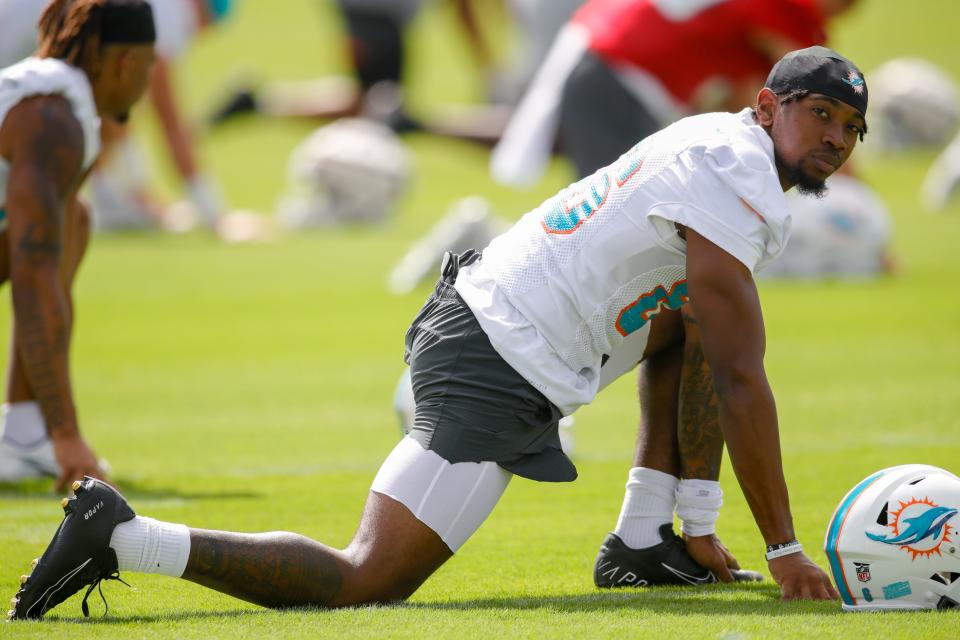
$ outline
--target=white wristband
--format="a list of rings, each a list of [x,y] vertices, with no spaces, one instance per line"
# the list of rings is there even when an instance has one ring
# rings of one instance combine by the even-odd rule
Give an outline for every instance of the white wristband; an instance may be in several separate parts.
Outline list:
[[[719,483],[714,481],[702,480],[684,479],[679,482],[676,492],[676,512],[681,521],[681,529],[684,534],[695,537],[710,535],[714,534],[716,530],[716,522],[719,516],[719,511],[723,503],[723,493]]]
[[[801,543],[795,539],[781,545],[769,545],[765,555],[767,562],[784,556],[802,552],[803,548]]]

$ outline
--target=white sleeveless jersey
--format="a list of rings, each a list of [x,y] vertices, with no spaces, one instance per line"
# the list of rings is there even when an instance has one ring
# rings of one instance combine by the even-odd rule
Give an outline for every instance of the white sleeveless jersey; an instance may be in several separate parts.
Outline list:
[[[82,129],[84,138],[84,170],[91,166],[100,151],[100,123],[89,82],[85,74],[80,70],[57,59],[49,58],[27,58],[20,62],[0,71],[0,126],[11,109],[30,96],[62,94],[68,101]],[[7,182],[10,168],[6,160],[0,157],[0,209],[6,201]]]
[[[678,309],[687,299],[685,242],[676,234],[675,223],[694,229],[754,271],[781,252],[789,235],[790,217],[775,166],[772,139],[754,120],[749,109],[736,114],[716,113],[686,118],[642,141],[613,164],[572,185],[521,218],[510,230],[493,240],[478,261],[462,269],[455,286],[502,357],[566,415],[592,400],[601,384],[601,366],[606,360],[618,376],[634,367],[645,345],[651,318],[663,308]],[[602,375],[604,386],[615,376]]]

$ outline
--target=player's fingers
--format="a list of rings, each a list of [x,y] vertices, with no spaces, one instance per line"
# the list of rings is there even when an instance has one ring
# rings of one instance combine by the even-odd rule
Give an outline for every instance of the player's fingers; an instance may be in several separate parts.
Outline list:
[[[60,492],[65,491],[71,484],[74,479],[79,479],[75,477],[77,474],[73,467],[64,467],[55,485],[55,491]],[[82,478],[82,473],[79,477]]]
[[[734,580],[733,576],[729,568],[724,563],[720,563],[713,571],[718,580],[725,583],[733,582]]]
[[[721,547],[725,558],[726,566],[731,569],[736,570],[742,569],[738,562],[736,558],[725,547]]]
[[[791,601],[797,598],[797,593],[792,582],[784,581],[781,585],[782,600],[787,601]]]
[[[733,582],[734,578],[727,565],[725,556],[718,549],[717,552],[709,554],[707,561],[703,563],[704,567],[711,571],[719,581],[724,583]]]
[[[105,479],[105,475],[102,469],[99,464],[95,464],[86,468],[83,475],[88,475],[95,478],[103,480]]]
[[[839,600],[840,596],[838,592],[830,581],[828,577],[823,580],[825,581],[826,589],[829,599],[834,600]]]

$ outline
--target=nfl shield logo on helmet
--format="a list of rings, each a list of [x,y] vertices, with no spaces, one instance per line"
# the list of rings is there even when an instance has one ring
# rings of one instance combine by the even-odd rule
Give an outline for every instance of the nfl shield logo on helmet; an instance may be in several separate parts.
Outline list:
[[[865,583],[871,581],[870,564],[868,563],[860,563],[854,562],[855,570],[856,568],[857,576],[859,581]]]

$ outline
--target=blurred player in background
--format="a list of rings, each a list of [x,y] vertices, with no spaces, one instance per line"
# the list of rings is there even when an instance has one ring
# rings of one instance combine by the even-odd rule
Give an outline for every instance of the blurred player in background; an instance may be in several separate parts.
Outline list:
[[[96,458],[80,433],[69,370],[69,351],[73,319],[72,284],[88,244],[90,222],[87,208],[76,195],[100,151],[100,119],[126,120],[132,107],[145,91],[154,61],[155,30],[150,5],[143,0],[54,0],[40,20],[38,54],[0,72],[0,225],[0,268],[3,281],[10,281],[14,309],[12,342],[0,453],[0,478],[7,481],[46,475],[58,476],[58,489],[85,474],[103,476]]]
[[[835,175],[828,182],[828,191],[822,199],[806,198],[792,194],[788,199],[793,221],[790,243],[781,255],[763,270],[759,276],[798,279],[816,279],[829,278],[858,280],[893,274],[896,266],[891,250],[893,223],[886,206],[872,190],[856,178],[846,175]]]
[[[410,26],[425,4],[422,0],[337,0],[348,35],[348,54],[354,78],[328,77],[305,83],[271,83],[259,89],[241,88],[211,114],[210,123],[216,126],[239,114],[257,112],[270,116],[332,119],[362,116],[375,119],[389,126],[396,132],[420,131],[492,145],[500,138],[515,103],[548,49],[557,32],[583,0],[453,0],[471,57],[488,93],[486,102],[478,105],[433,105],[429,115],[412,117],[404,105],[403,86],[409,73],[408,44]],[[517,53],[506,66],[498,66],[491,39],[503,37],[501,33],[485,33],[479,18],[481,12],[502,8],[504,1],[518,28]]]
[[[199,166],[195,139],[183,116],[175,88],[174,66],[199,34],[225,17],[231,9],[232,0],[150,0],[155,15],[158,59],[150,80],[149,95],[177,173],[182,182],[194,214],[207,226],[214,226],[225,210],[217,185]],[[96,229],[141,228],[164,224],[165,210],[150,192],[150,178],[142,150],[130,136],[126,125],[107,120],[103,123],[102,132],[104,144],[103,155],[90,180],[90,194]],[[37,21],[50,0],[0,0],[0,67],[8,66],[32,54],[37,48]],[[173,226],[185,224],[171,219]]]
[[[795,535],[781,455],[776,407],[764,368],[765,330],[753,272],[781,252],[789,237],[790,219],[784,193],[791,188],[817,195],[866,133],[867,86],[855,64],[829,49],[814,47],[787,54],[772,70],[752,109],[690,117],[644,140],[609,167],[549,198],[479,253],[447,254],[438,285],[407,331],[405,343],[417,405],[414,430],[393,449],[373,481],[355,539],[342,551],[292,533],[247,534],[204,530],[138,517],[117,491],[93,479],[74,483],[75,497],[64,501],[65,518],[11,603],[10,618],[38,618],[84,586],[119,577],[118,571],[150,572],[182,578],[263,606],[345,606],[405,599],[461,547],[489,515],[514,475],[538,481],[569,482],[578,472],[559,447],[558,419],[595,399],[602,369],[634,338],[652,368],[644,406],[655,424],[671,426],[689,401],[697,412],[716,397],[716,412],[740,484],[767,547],[768,566],[785,599],[838,599],[825,573],[806,556]],[[664,555],[631,564],[617,559],[613,536],[607,543],[618,572],[605,577],[615,583],[634,574],[673,575],[695,583],[729,579],[736,562],[713,535],[702,535],[697,560],[714,573],[704,575],[688,564],[676,540],[665,541]],[[674,476],[680,473],[675,429],[649,434],[648,454]],[[689,398],[682,387],[685,341],[694,332],[705,356]],[[687,302],[695,316],[677,312]]]
[[[177,174],[181,181],[190,209],[190,219],[175,219],[164,205],[156,200],[150,191],[150,177],[142,150],[127,130],[110,123],[106,125],[108,145],[102,167],[91,177],[91,194],[99,228],[141,227],[151,225],[164,225],[175,229],[187,227],[196,221],[209,228],[215,228],[227,210],[216,181],[202,169],[198,156],[196,139],[184,116],[176,88],[176,69],[188,49],[200,35],[226,18],[232,8],[233,0],[150,0],[154,12],[157,30],[157,63],[150,82],[148,97],[160,124],[160,130]],[[116,138],[116,144],[108,143],[111,138]]]
[[[217,125],[239,114],[254,112],[281,117],[326,118],[354,117],[360,115],[368,102],[398,133],[422,127],[407,114],[402,104],[401,89],[407,70],[407,30],[423,4],[423,0],[334,0],[344,20],[347,35],[346,42],[353,78],[335,76],[304,83],[269,85],[260,89],[242,88],[211,115],[210,124]],[[471,46],[471,52],[479,67],[485,69],[491,67],[491,55],[485,41],[480,34],[472,7],[473,0],[450,0],[456,3],[460,20]]]
[[[574,164],[578,178],[587,175],[617,158],[635,142],[683,116],[722,109],[734,110],[750,103],[771,65],[789,50],[824,43],[827,19],[846,11],[856,0],[590,0],[578,11],[560,35],[495,150],[491,166],[494,177],[505,184],[524,185],[538,180],[558,134],[560,151]]]

